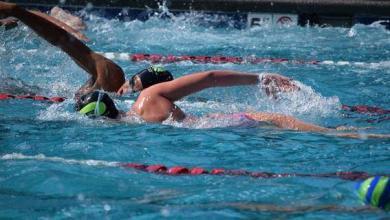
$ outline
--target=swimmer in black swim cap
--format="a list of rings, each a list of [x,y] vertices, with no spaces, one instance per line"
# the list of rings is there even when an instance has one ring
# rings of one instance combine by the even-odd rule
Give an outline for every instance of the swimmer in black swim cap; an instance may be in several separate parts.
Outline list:
[[[76,104],[75,109],[82,114],[86,115],[90,117],[98,117],[103,116],[114,119],[119,115],[119,113],[113,101],[109,96],[109,95],[103,92],[99,91],[94,91],[82,96],[77,100]]]
[[[152,66],[139,72],[132,76],[132,78],[125,83],[122,87],[122,88],[118,90],[118,93],[121,94],[125,93],[127,90],[131,90],[133,93],[136,92],[140,91],[149,87],[155,84],[169,81],[173,80],[173,77],[171,73],[161,67]]]

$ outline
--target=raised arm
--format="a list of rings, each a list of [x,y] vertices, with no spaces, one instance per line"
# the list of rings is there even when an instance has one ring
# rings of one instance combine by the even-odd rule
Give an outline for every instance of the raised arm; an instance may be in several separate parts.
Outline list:
[[[124,75],[122,69],[110,60],[94,52],[83,43],[65,30],[46,18],[28,11],[14,4],[10,3],[0,2],[0,15],[16,17],[17,18],[36,32],[40,36],[50,43],[62,49],[66,53],[82,68],[91,75],[93,84],[90,88],[97,89],[103,89],[107,91],[117,91],[124,82]]]
[[[259,77],[255,74],[245,73],[233,71],[217,70],[195,73],[181,77],[172,81],[155,85],[151,88],[157,92],[171,101],[175,101],[193,93],[200,91],[207,88],[216,87],[238,86],[241,85],[253,85],[259,83]]]

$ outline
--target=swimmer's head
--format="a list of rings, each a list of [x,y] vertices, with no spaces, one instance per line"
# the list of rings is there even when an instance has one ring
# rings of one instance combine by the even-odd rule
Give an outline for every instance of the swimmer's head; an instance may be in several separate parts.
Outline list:
[[[129,81],[130,87],[133,92],[137,92],[147,88],[155,84],[169,81],[173,80],[173,78],[172,74],[168,71],[160,67],[159,67],[152,66],[148,68],[141,71],[134,75],[133,76]]]
[[[76,106],[75,107],[78,112],[82,114],[86,115],[90,117],[95,117],[104,116],[109,118],[113,118],[113,119],[117,117],[119,113],[112,99],[106,93],[99,91],[94,91],[82,96],[81,96],[79,100],[76,102]]]

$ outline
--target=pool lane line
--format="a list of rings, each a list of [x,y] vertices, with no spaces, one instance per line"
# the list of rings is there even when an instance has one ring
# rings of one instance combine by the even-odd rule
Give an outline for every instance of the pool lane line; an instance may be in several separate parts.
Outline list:
[[[370,62],[341,61],[323,60],[325,61],[311,60],[303,60],[280,58],[263,58],[252,56],[241,57],[233,56],[213,56],[195,55],[197,56],[189,55],[171,55],[151,54],[143,53],[131,54],[127,53],[105,52],[100,52],[98,53],[110,59],[126,61],[130,61],[137,62],[145,61],[157,64],[158,63],[172,63],[185,61],[189,61],[194,63],[203,64],[224,64],[228,63],[237,64],[254,64],[273,63],[284,64],[282,63],[300,64],[321,65],[356,66],[361,66],[363,67],[369,65],[374,67],[377,66],[385,65],[390,67],[390,61]]]
[[[46,101],[55,103],[59,103],[65,101],[66,98],[64,97],[57,97],[59,96],[52,97],[48,97],[37,95],[14,95],[6,93],[0,93],[0,100],[15,99],[29,99],[37,101]]]
[[[71,164],[91,166],[102,167],[115,167],[136,170],[149,173],[176,176],[180,176],[184,175],[191,176],[205,175],[222,176],[242,176],[265,179],[276,178],[299,177],[324,178],[337,178],[352,181],[363,180],[375,176],[385,176],[390,177],[390,174],[370,174],[366,172],[358,171],[341,171],[328,173],[316,174],[290,173],[257,172],[239,169],[235,170],[226,169],[222,168],[206,169],[199,167],[188,168],[183,166],[175,166],[169,167],[162,165],[151,165],[138,163],[95,160],[86,160],[68,159],[60,157],[48,157],[43,154],[33,155],[26,155],[18,153],[4,154],[0,158],[2,160],[32,160],[50,162],[57,162],[67,164]]]

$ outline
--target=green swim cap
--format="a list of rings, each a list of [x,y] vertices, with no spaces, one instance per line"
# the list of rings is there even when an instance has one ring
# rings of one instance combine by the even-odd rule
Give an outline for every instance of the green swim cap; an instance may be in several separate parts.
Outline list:
[[[95,91],[82,96],[81,96],[79,100],[77,100],[76,105],[76,110],[80,113],[89,116],[94,117],[105,116],[111,118],[115,118],[117,117],[119,113],[115,106],[115,105],[112,99],[106,93],[98,91]]]
[[[367,179],[357,185],[357,190],[359,198],[366,203],[371,205],[375,207],[381,208],[386,210],[390,210],[390,178],[385,176],[376,176]]]
[[[100,116],[104,114],[106,110],[106,105],[104,103],[100,102],[91,102],[82,108],[79,112],[82,114],[89,115],[93,114],[97,116]]]

